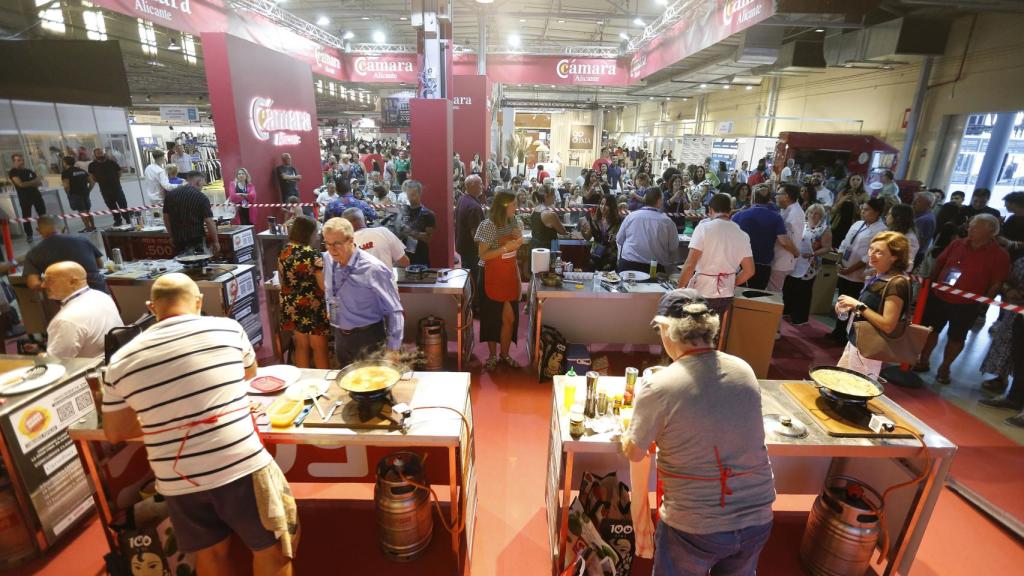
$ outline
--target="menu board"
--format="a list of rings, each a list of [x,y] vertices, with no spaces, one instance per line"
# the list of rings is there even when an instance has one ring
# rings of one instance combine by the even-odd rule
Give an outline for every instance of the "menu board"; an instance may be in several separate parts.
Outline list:
[[[51,543],[93,507],[92,491],[74,445],[67,432],[67,426],[95,410],[92,394],[84,377],[53,387],[47,392],[4,416],[1,425],[19,478],[30,498],[32,506],[47,539]]]

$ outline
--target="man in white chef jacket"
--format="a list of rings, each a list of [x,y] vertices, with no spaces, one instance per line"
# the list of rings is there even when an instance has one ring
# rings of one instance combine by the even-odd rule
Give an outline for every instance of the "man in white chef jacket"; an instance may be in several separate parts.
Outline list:
[[[166,192],[173,190],[177,185],[171,184],[164,167],[165,163],[165,152],[158,150],[152,153],[153,161],[145,168],[142,183],[143,191],[145,195],[147,203],[156,204],[162,203]]]
[[[61,308],[47,326],[48,341],[47,354],[60,358],[92,358],[103,354],[105,337],[111,329],[123,326],[119,312],[112,298],[106,293],[88,287],[86,270],[76,262],[62,261],[51,265],[44,271],[43,286],[48,298],[61,302]]]

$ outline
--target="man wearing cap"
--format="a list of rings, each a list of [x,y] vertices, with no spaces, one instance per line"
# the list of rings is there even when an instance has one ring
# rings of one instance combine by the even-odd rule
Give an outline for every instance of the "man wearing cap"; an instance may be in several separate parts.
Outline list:
[[[632,420],[622,439],[623,451],[630,460],[631,502],[647,504],[651,453],[656,454],[656,464],[664,492],[656,534],[647,505],[636,505],[631,508],[638,557],[654,558],[654,574],[754,574],[759,554],[769,537],[773,518],[774,482],[765,442],[760,388],[752,368],[742,359],[711,348],[720,328],[719,317],[693,289],[676,289],[663,296],[652,324],[659,333],[666,353],[674,362],[651,376],[637,392]]]

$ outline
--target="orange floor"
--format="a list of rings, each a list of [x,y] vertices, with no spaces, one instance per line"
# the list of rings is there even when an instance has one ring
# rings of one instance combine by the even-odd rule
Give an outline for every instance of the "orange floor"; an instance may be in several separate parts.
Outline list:
[[[543,507],[550,385],[540,384],[524,371],[504,371],[493,374],[479,374],[479,361],[469,365],[474,374],[473,385],[479,484],[479,505],[472,574],[476,576],[546,576],[549,572],[545,515]],[[955,575],[999,576],[1023,573],[1024,545],[948,489],[941,496],[910,576]],[[306,535],[296,567],[298,574],[368,574],[348,563],[348,559],[373,557],[379,554],[371,544],[367,546],[349,536],[356,531],[364,540],[372,538],[370,511],[363,509],[341,508],[323,499],[329,490],[313,490],[304,494],[321,499],[303,502],[301,510]],[[51,554],[13,573],[61,576],[102,574],[106,544],[95,520],[80,530],[77,536]],[[759,574],[787,576],[799,573],[793,550],[802,530],[803,512],[780,513],[772,538],[762,558]],[[450,563],[443,553],[443,539],[436,539],[427,557],[414,564],[392,565],[394,569],[375,573],[426,576],[450,573]],[[1018,476],[1008,488],[1021,495],[1024,484]],[[612,354],[612,370],[621,370],[622,358]],[[520,346],[515,356],[525,364],[524,348]],[[477,357],[484,357],[486,348],[477,346]],[[640,563],[634,573],[640,574],[647,564]],[[946,402],[936,396],[932,403]],[[925,403],[928,398],[914,398]]]

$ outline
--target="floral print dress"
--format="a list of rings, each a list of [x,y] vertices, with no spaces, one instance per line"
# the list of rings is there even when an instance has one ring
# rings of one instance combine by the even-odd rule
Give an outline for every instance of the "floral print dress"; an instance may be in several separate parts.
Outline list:
[[[326,310],[324,293],[317,282],[316,272],[323,270],[323,258],[320,252],[307,245],[290,242],[280,251],[279,262],[282,271],[281,286],[281,329],[310,335],[325,336],[330,334],[330,327]]]

